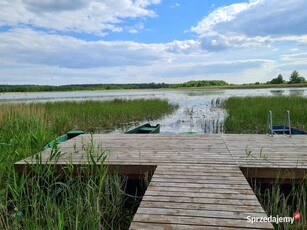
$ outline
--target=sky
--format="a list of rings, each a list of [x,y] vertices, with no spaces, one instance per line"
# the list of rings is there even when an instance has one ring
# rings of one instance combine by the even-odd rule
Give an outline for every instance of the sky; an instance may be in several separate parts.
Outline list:
[[[307,0],[252,0],[248,1],[238,0],[222,0],[218,1],[206,0],[0,0],[0,84],[27,84],[50,85],[116,83],[178,83],[193,80],[224,80],[230,83],[244,83],[265,82],[282,74],[287,81],[293,70],[297,70],[302,76],[307,77]]]

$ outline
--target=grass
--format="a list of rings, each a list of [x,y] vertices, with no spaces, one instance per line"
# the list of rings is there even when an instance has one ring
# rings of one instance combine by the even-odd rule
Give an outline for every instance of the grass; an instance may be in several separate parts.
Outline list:
[[[268,111],[271,110],[273,114],[273,125],[285,125],[285,116],[286,110],[289,110],[291,114],[291,126],[304,130],[307,126],[307,98],[299,96],[278,96],[264,97],[260,97],[232,97],[223,102],[222,105],[226,110],[228,115],[225,120],[224,127],[226,133],[261,134],[267,133],[268,117]]]
[[[226,117],[224,125],[226,133],[247,134],[262,134],[267,133],[268,117],[268,111],[271,110],[273,114],[273,125],[284,125],[285,113],[288,109],[291,113],[291,126],[304,130],[307,126],[307,98],[299,96],[272,96],[270,97],[233,97],[226,100],[222,103],[222,107],[226,109],[228,116]],[[251,185],[261,204],[268,216],[292,217],[297,210],[301,213],[302,217],[300,221],[295,221],[293,225],[284,223],[274,224],[275,229],[305,229],[307,225],[307,178],[299,182],[295,181],[291,184],[285,184],[283,178],[276,178],[276,182],[266,183],[259,181],[253,181]],[[255,157],[251,151],[246,150],[246,157],[251,158]],[[265,161],[267,160],[266,155],[261,151],[259,157]]]
[[[307,211],[307,179],[305,178],[299,182],[295,181],[291,183],[284,184],[282,179],[280,180],[276,179],[276,181],[271,183],[264,183],[256,180],[251,183],[251,185],[259,201],[266,212],[268,216],[278,217],[293,217],[294,213],[298,211],[301,215],[301,219],[299,221],[295,220],[293,224],[287,223],[283,223],[273,224],[276,229],[306,229],[307,223],[307,217],[306,219]]]
[[[84,151],[90,164],[84,165],[81,170],[76,173],[72,164],[65,165],[65,171],[59,174],[54,164],[61,153],[55,148],[50,152],[54,162],[46,167],[42,167],[39,156],[37,159],[38,163],[32,169],[32,173],[19,175],[13,168],[14,162],[41,151],[44,145],[54,138],[71,129],[81,129],[87,132],[103,132],[109,129],[119,127],[126,123],[158,118],[173,111],[178,107],[163,100],[156,99],[148,100],[141,99],[137,100],[117,100],[102,102],[95,101],[73,102],[63,102],[28,104],[6,104],[0,105],[0,229],[118,229],[128,226],[133,214],[123,206],[130,201],[124,192],[126,183],[126,179],[120,175],[110,174],[103,163],[107,153],[102,147],[93,146],[84,146]]]
[[[91,144],[88,146],[83,146],[88,162],[76,171],[74,167],[71,163],[67,163],[60,172],[55,166],[61,154],[59,150],[55,148],[51,151],[49,164],[45,165],[40,164],[40,154],[36,159],[36,164],[28,165],[31,169],[31,174],[16,175],[16,173],[12,173],[2,198],[1,207],[2,211],[0,217],[0,222],[3,228],[8,229],[112,229],[119,228],[127,219],[123,212],[122,205],[125,201],[125,196],[123,190],[125,183],[125,179],[119,175],[109,175],[107,167],[104,166],[104,161],[106,157],[106,151],[100,147],[92,151],[95,146]]]

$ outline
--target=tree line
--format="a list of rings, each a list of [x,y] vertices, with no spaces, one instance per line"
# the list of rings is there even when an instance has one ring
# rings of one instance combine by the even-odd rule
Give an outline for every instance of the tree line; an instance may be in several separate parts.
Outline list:
[[[172,84],[172,88],[189,87],[199,87],[216,86],[225,86],[229,85],[228,83],[222,80],[203,80],[201,81],[189,81],[184,83],[176,84]]]
[[[286,84],[286,83],[290,84],[305,83],[306,81],[304,77],[300,76],[299,72],[295,70],[291,73],[291,74],[289,78],[289,81],[284,80],[283,76],[280,74],[275,78],[274,78],[270,81],[266,83],[270,84]]]
[[[183,83],[176,84],[158,83],[145,83],[123,84],[82,84],[62,85],[58,86],[42,85],[0,85],[0,92],[42,92],[63,91],[71,91],[94,90],[102,90],[137,89],[156,89],[169,88],[192,87],[196,87],[219,86],[224,86],[229,85],[227,82],[219,80],[202,80],[198,81],[191,81]]]

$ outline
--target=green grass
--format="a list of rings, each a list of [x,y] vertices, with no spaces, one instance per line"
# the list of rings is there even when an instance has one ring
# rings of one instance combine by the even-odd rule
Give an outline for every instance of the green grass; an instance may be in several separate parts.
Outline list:
[[[73,102],[63,102],[28,104],[6,104],[0,105],[0,229],[119,229],[129,225],[132,215],[130,211],[124,208],[124,203],[131,202],[123,192],[127,181],[124,177],[108,173],[108,169],[103,165],[107,152],[101,147],[93,146],[84,146],[84,150],[91,165],[83,165],[82,170],[75,173],[72,164],[65,165],[65,172],[58,173],[53,163],[44,168],[40,163],[32,168],[33,173],[20,175],[16,173],[13,167],[14,162],[39,152],[49,141],[71,129],[81,129],[87,132],[103,132],[107,130],[122,126],[126,123],[154,119],[172,112],[178,107],[163,100],[156,99],[148,100],[141,99],[137,100],[117,100],[102,102],[95,101]],[[61,153],[57,149],[53,149],[51,154],[55,162]],[[96,161],[92,161],[95,157]]]
[[[228,115],[225,120],[224,127],[226,133],[247,134],[262,134],[267,133],[268,117],[268,111],[271,110],[273,114],[273,125],[284,125],[285,115],[286,110],[289,110],[291,114],[291,126],[304,130],[307,126],[307,98],[299,96],[272,96],[270,97],[233,97],[225,100],[222,105],[226,110]],[[294,225],[283,223],[273,226],[277,229],[304,229],[307,225],[307,203],[307,187],[306,178],[299,183],[293,181],[294,184],[286,185],[283,178],[276,178],[276,182],[269,184],[265,184],[260,181],[251,184],[257,197],[268,216],[293,217],[294,212],[299,211],[303,218],[299,221],[295,221]],[[261,150],[259,157],[266,161],[266,156]],[[246,150],[246,157],[253,157],[251,151]]]
[[[170,104],[165,100],[153,99],[147,100],[143,99],[135,100],[120,100],[116,99],[116,100],[104,102],[92,101],[69,103],[65,102],[59,103],[47,103],[45,108],[48,119],[53,120],[58,127],[55,127],[56,130],[81,129],[86,129],[86,131],[100,131],[122,126],[124,124],[132,121],[149,120],[155,119],[161,116],[161,114],[167,114],[176,109],[176,106]]]
[[[225,120],[224,127],[226,133],[261,134],[267,133],[268,117],[268,111],[271,110],[273,114],[273,125],[284,125],[286,110],[289,110],[291,114],[291,126],[299,129],[303,129],[307,128],[307,98],[296,96],[273,96],[269,97],[232,97],[223,102],[223,106],[226,110],[228,115]]]
[[[293,224],[288,223],[284,223],[274,224],[275,229],[305,229],[304,226],[307,227],[307,217],[306,219],[307,211],[307,179],[304,179],[299,182],[295,181],[291,184],[284,184],[282,180],[281,181],[275,180],[277,181],[270,184],[261,183],[260,181],[257,181],[252,184],[253,189],[259,200],[262,206],[266,212],[268,216],[278,217],[293,217],[294,212],[299,212],[301,215],[301,219],[298,221],[295,220]]]
[[[1,202],[1,210],[0,219],[1,227],[7,229],[103,229],[118,229],[121,225],[128,226],[126,222],[130,217],[125,216],[122,205],[125,201],[125,195],[123,191],[125,184],[125,178],[119,175],[110,175],[106,166],[104,166],[104,161],[107,156],[107,152],[103,148],[99,147],[93,151],[96,147],[91,144],[83,147],[88,162],[77,171],[71,163],[67,163],[61,172],[55,167],[61,153],[57,148],[53,149],[50,155],[50,164],[44,165],[40,164],[40,154],[36,160],[36,164],[28,165],[31,169],[31,174],[18,175],[13,172],[8,179],[7,184],[3,191]]]

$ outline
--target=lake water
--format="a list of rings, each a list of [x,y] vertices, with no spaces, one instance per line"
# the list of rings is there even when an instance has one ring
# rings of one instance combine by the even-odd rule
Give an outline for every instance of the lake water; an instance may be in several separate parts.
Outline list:
[[[223,99],[234,96],[242,97],[246,96],[291,95],[301,95],[306,96],[307,88],[270,88],[266,89],[242,89],[220,90],[166,90],[146,91],[142,90],[138,91],[120,91],[112,92],[104,91],[56,92],[32,93],[18,93],[0,94],[0,103],[22,103],[37,102],[58,101],[105,100],[111,100],[116,98],[125,99],[152,98],[159,98],[168,100],[179,105],[179,109],[172,114],[164,117],[158,120],[150,121],[143,121],[129,128],[132,128],[142,123],[149,122],[152,124],[160,123],[161,127],[161,133],[178,133],[187,132],[210,133],[218,133],[223,132],[223,123],[224,119],[227,115],[225,111],[219,106]],[[112,131],[116,133],[124,132],[128,127]]]

